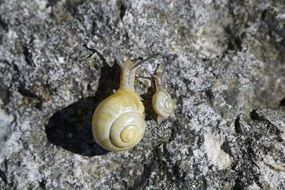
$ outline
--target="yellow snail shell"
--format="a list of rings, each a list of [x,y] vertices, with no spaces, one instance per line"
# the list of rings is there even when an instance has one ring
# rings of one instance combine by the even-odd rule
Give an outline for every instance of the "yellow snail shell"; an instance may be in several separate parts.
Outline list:
[[[154,110],[157,115],[157,121],[159,125],[164,119],[165,119],[169,117],[173,111],[175,107],[175,105],[170,95],[164,90],[159,90],[153,95],[152,100],[152,106]]]
[[[129,89],[124,88],[120,88],[112,95],[103,100],[98,106],[95,111],[92,120],[92,129],[94,138],[97,143],[104,148],[110,151],[122,151],[130,149],[139,143],[139,142],[143,137],[145,129],[144,112],[144,107],[141,101],[140,96],[133,91]]]

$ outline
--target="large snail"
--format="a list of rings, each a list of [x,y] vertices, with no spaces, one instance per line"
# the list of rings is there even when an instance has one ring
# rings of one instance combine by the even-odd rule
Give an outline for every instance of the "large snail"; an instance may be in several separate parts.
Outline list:
[[[138,66],[149,59],[154,57],[155,55],[142,60],[136,62],[131,60],[127,58],[124,59],[123,63],[118,62],[121,68],[120,84],[120,88],[111,95],[102,101],[98,106],[95,111],[93,115],[92,122],[92,130],[95,141],[102,147],[110,151],[118,152],[130,149],[137,145],[143,137],[145,130],[145,122],[144,107],[141,101],[141,97],[137,94],[134,88],[134,83],[136,70],[137,66]]]
[[[171,97],[166,90],[166,89],[163,88],[162,80],[162,76],[164,69],[161,68],[159,64],[153,76],[155,81],[156,92],[155,93],[152,98],[152,105],[153,109],[157,115],[157,121],[159,125],[164,119],[165,119],[169,117],[173,111],[175,107],[174,101],[173,101]]]

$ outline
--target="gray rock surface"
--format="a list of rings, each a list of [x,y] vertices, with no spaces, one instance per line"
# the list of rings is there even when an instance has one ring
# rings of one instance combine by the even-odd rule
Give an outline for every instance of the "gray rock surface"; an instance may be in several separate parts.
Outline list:
[[[0,189],[236,189],[285,189],[285,6],[285,2],[266,0],[262,1],[204,0],[160,0],[156,1],[144,0],[96,0],[0,0]],[[176,56],[169,57],[165,78],[167,88],[177,105],[175,112],[171,117],[160,125],[156,124],[150,101],[153,90],[147,79],[138,78],[136,88],[143,98],[146,106],[147,129],[144,137],[140,144],[130,151],[119,153],[107,152],[96,145],[92,137],[90,122],[94,110],[100,101],[118,87],[119,70],[114,61],[114,57],[96,33],[103,35],[119,57],[128,56],[133,58],[146,57],[153,53],[158,53]],[[140,67],[138,75],[148,76],[147,70],[154,70],[154,63]],[[94,56],[87,58],[91,53],[85,45],[98,51],[102,56]]]

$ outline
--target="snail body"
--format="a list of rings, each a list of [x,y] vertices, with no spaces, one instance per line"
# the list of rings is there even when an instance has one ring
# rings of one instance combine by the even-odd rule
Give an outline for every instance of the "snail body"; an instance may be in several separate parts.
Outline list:
[[[135,62],[125,58],[123,64],[120,64],[121,69],[120,84],[120,88],[111,95],[103,100],[98,106],[95,111],[93,115],[92,122],[92,130],[95,141],[102,147],[110,151],[114,151],[115,152],[128,150],[132,148],[140,142],[143,137],[145,129],[144,111],[144,107],[140,97],[134,89],[134,81],[135,77],[136,67],[144,61]]]
[[[153,109],[157,115],[157,123],[160,124],[160,123],[171,115],[175,108],[175,104],[173,100],[167,91],[163,87],[161,78],[162,76],[163,70],[160,69],[159,66],[158,66],[155,72],[154,76],[156,91],[154,95],[152,97],[152,105]]]

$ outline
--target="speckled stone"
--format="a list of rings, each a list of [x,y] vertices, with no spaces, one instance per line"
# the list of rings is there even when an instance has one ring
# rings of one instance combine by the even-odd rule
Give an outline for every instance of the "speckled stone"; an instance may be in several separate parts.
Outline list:
[[[185,0],[50,0],[0,0],[0,189],[172,189],[285,189],[285,183],[285,45],[285,2],[281,1]],[[90,123],[92,114],[99,102],[119,86],[119,69],[113,54],[97,34],[103,35],[110,45],[112,50],[120,60],[125,56],[135,59],[144,58],[154,53],[166,54],[168,63],[164,78],[165,84],[177,107],[173,115],[158,126],[155,121],[156,117],[150,106],[151,98],[154,91],[150,81],[144,78],[137,78],[136,89],[142,97],[145,105],[147,126],[144,138],[134,149],[121,153],[108,152],[99,147],[93,140]],[[139,67],[138,76],[149,76],[148,71],[153,71],[156,63],[162,63],[161,58]],[[92,56],[92,51],[88,47],[98,52]]]

